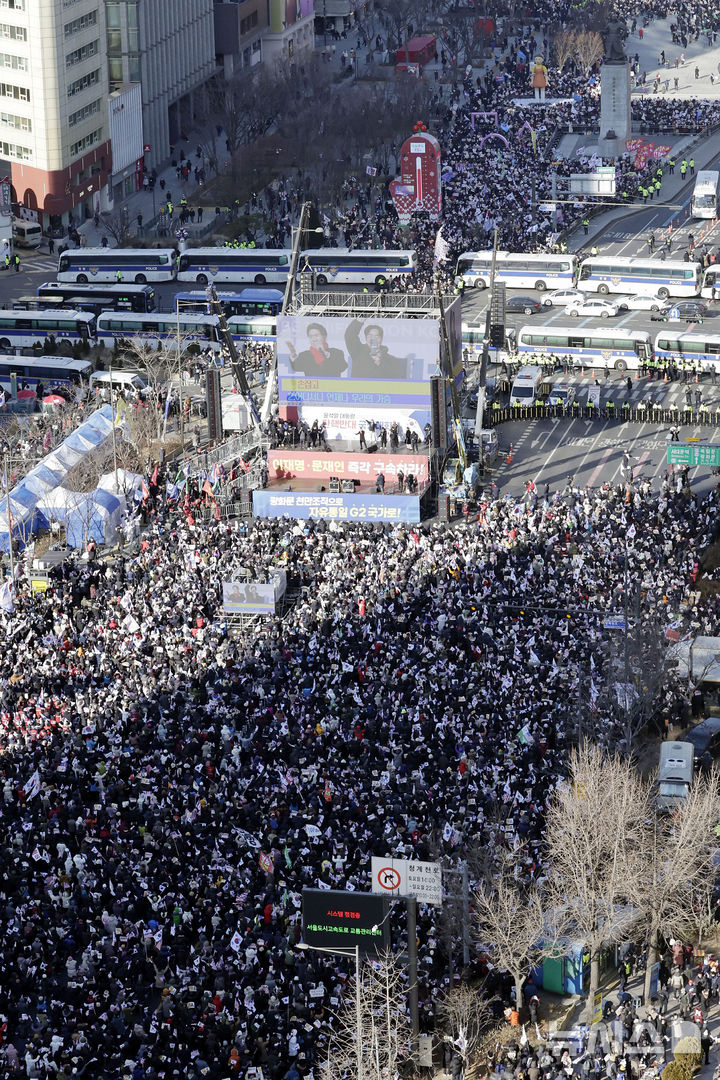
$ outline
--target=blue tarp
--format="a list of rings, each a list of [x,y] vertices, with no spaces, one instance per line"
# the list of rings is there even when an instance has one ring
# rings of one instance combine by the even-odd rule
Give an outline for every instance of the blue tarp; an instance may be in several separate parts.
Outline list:
[[[23,547],[37,529],[45,526],[37,513],[38,505],[45,495],[59,487],[72,468],[89,452],[99,447],[111,436],[113,425],[113,411],[111,405],[105,405],[90,416],[59,446],[34,467],[10,493],[10,512],[12,519],[13,533]],[[8,551],[10,526],[6,497],[0,500],[0,550]]]

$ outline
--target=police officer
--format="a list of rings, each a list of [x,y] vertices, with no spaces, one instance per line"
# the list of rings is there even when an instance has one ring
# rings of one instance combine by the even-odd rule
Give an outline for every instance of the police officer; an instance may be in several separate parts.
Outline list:
[[[687,160],[683,159],[680,166],[680,170],[682,179],[685,179],[687,171],[688,165]]]
[[[599,249],[598,249],[597,245],[593,245],[590,253],[592,257],[596,257],[599,253]]]
[[[691,174],[692,175],[696,174],[695,173],[695,165],[694,158],[689,159],[689,166]]]
[[[675,162],[675,158],[669,158],[667,162],[668,168],[670,175],[674,175]]]

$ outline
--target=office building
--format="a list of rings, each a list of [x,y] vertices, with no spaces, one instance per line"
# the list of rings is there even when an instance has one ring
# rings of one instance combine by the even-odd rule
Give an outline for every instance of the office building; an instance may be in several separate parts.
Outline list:
[[[145,154],[145,166],[149,169],[163,164],[178,151],[184,136],[192,129],[198,109],[196,91],[216,72],[213,0],[105,0],[109,91],[116,91],[125,84],[140,83],[142,91],[143,140],[148,149]]]
[[[59,232],[72,214],[76,219],[91,215],[110,174],[111,156],[108,129],[107,76],[104,9],[102,0],[0,0],[0,156],[11,160],[13,201],[23,205],[27,216],[38,218],[45,229],[53,227]]]

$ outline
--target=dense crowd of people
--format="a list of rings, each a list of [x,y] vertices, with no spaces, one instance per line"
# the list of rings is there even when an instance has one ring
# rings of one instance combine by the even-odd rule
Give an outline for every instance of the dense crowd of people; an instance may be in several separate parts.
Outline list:
[[[627,747],[633,727],[609,691],[614,645],[603,620],[631,598],[630,609],[657,634],[714,633],[719,604],[710,596],[689,605],[700,553],[715,536],[720,491],[700,500],[678,474],[665,476],[660,490],[581,490],[570,476],[562,491],[539,493],[529,481],[524,500],[480,490],[475,512],[457,525],[384,526],[335,520],[223,522],[201,482],[184,482],[160,465],[127,521],[113,558],[70,554],[41,592],[30,589],[30,568],[20,560],[13,598],[3,589],[0,611],[2,881],[0,885],[0,1077],[112,1080],[225,1079],[259,1067],[266,1080],[306,1080],[327,1057],[331,1028],[349,980],[345,960],[298,951],[303,888],[369,890],[370,857],[379,854],[453,863],[480,851],[490,863],[506,848],[516,852],[526,881],[543,877],[543,813],[581,731],[601,745]],[[596,86],[568,73],[557,80],[572,102],[537,110],[537,154],[510,99],[528,86],[514,53],[501,78],[457,88],[441,136],[449,169],[443,231],[454,253],[483,244],[497,225],[503,246],[521,250],[549,243],[552,227],[527,207],[512,178],[521,161],[532,161],[538,199],[549,194],[548,146],[557,125],[589,121],[597,108]],[[418,926],[421,1030],[432,1031],[438,996],[463,945],[432,908],[421,908]],[[268,581],[279,568],[287,573],[290,599],[283,613],[243,628],[222,610],[223,581]],[[393,213],[359,187],[357,200],[329,230],[331,240],[356,236],[372,218],[377,237],[390,244],[398,239]],[[518,1050],[488,1067],[528,1080],[572,1074],[561,1052]],[[628,1039],[602,1059],[583,1042],[584,1076],[615,1076],[636,1028],[631,1004],[618,1003]],[[651,709],[653,728],[661,734],[686,714],[683,686],[671,671]],[[9,447],[30,456],[60,436],[67,420],[39,418]],[[478,142],[488,130],[469,113],[496,109],[510,145],[478,159]],[[432,281],[434,225],[414,225],[421,265],[415,288]],[[673,122],[714,123],[713,105],[696,102],[671,113]],[[278,444],[323,438],[277,422],[271,435]],[[667,124],[666,102],[643,102],[645,123]],[[682,34],[692,33],[703,4],[683,8]],[[535,17],[558,16],[556,0],[537,0]],[[264,347],[252,345],[245,359],[261,370]],[[402,943],[404,924],[391,915],[393,938]],[[639,5],[619,0],[622,12],[632,18]],[[633,183],[629,162],[621,162],[624,183]],[[647,1065],[659,1053],[650,1034]]]
[[[579,696],[603,682],[604,614],[622,604],[624,581],[637,583],[640,615],[680,626],[695,559],[715,529],[717,494],[704,501],[666,482],[658,498],[637,493],[630,504],[612,490],[529,494],[524,502],[481,498],[478,514],[456,529],[281,521],[228,524],[205,512],[203,491],[171,498],[160,471],[145,503],[147,528],[134,552],[110,562],[70,558],[43,594],[18,581],[16,611],[0,615],[3,738],[2,857],[6,872],[0,891],[0,951],[4,968],[5,1074],[19,1055],[29,1077],[228,1076],[258,1065],[269,1078],[285,1077],[291,1064],[305,1077],[326,1048],[331,1015],[347,979],[342,960],[298,953],[300,894],[303,887],[367,889],[371,853],[452,859],[455,852],[520,846],[528,875],[542,875],[542,814],[577,732]],[[242,576],[261,581],[282,567],[298,597],[287,614],[232,637],[221,608],[221,582]],[[432,1028],[434,996],[446,978],[448,957],[432,913],[419,919],[422,1029]],[[585,719],[597,741],[614,745],[627,734],[593,688]],[[685,707],[677,684],[670,678],[656,707],[658,727]],[[716,612],[710,605],[693,610],[694,625],[709,630]]]

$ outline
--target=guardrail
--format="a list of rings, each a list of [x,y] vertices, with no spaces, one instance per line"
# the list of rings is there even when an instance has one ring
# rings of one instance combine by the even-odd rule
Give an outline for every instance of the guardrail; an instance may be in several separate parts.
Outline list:
[[[251,451],[260,448],[265,452],[269,451],[269,439],[262,432],[253,431],[243,433],[208,451],[202,451],[187,460],[184,466],[186,475],[191,477],[210,470],[214,465],[242,457]]]
[[[613,402],[598,408],[593,406],[574,403],[571,407],[543,405],[503,407],[498,409],[492,408],[485,414],[485,421],[490,428],[513,420],[544,419],[562,417],[590,420],[607,419],[634,422],[652,422],[661,425],[669,424],[688,425],[720,426],[720,402],[715,409],[707,406],[680,408],[666,408],[660,404],[639,404],[632,406],[627,402],[617,407]]]

